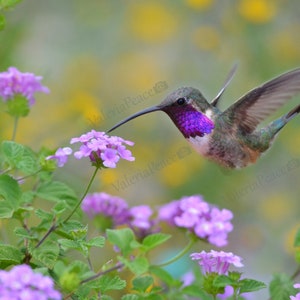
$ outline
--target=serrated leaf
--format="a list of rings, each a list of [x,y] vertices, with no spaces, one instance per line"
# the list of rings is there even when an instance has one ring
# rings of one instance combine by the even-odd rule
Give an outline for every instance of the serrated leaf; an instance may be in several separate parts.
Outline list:
[[[133,294],[128,294],[123,296],[122,296],[121,300],[138,300],[141,298],[137,295]]]
[[[284,300],[289,299],[289,296],[293,294],[295,290],[293,287],[293,283],[291,279],[285,274],[276,274],[271,282],[269,286],[270,293],[272,300]]]
[[[175,283],[175,282],[177,283],[178,281],[172,277],[170,273],[169,273],[165,270],[162,268],[154,266],[151,266],[149,270],[151,273],[158,277],[161,281],[165,283],[169,286],[173,286]]]
[[[2,8],[7,9],[12,7],[18,3],[19,3],[23,0],[1,0],[0,3],[0,8]]]
[[[163,243],[168,240],[171,236],[171,235],[160,233],[157,233],[146,236],[143,240],[142,245],[148,250],[152,249]]]
[[[25,239],[36,239],[36,237],[34,237],[31,235],[30,234],[27,230],[22,227],[16,227],[14,230],[14,232],[16,235]]]
[[[124,229],[119,229],[115,230],[109,229],[106,230],[107,239],[114,245],[118,247],[123,254],[125,256],[126,256],[132,252],[133,248],[131,244],[135,239],[135,238],[134,234],[132,230],[128,228],[122,228]]]
[[[74,231],[83,230],[87,228],[87,225],[85,225],[76,220],[70,220],[68,221],[63,223],[62,226],[63,230],[64,230],[69,233],[73,232]]]
[[[138,277],[133,279],[132,282],[133,286],[133,290],[135,290],[139,292],[143,293],[153,285],[154,281],[152,277],[150,276],[141,276],[143,277]]]
[[[35,193],[32,191],[27,191],[22,193],[21,201],[22,205],[23,203],[27,204],[31,204],[32,203],[35,196]]]
[[[70,187],[65,184],[61,182],[55,181],[51,181],[53,182],[46,182],[40,185],[37,190],[37,196],[43,199],[56,202],[60,202],[64,200],[69,208],[72,208],[79,201],[75,193]]]
[[[11,141],[3,141],[1,145],[1,149],[2,153],[3,154],[5,159],[9,164],[10,166],[15,167],[15,166],[22,158],[22,157],[24,150],[24,146],[15,142]]]
[[[64,250],[70,249],[74,249],[79,250],[81,249],[81,247],[79,243],[79,242],[73,240],[67,239],[60,239],[56,242],[58,242],[63,249],[64,247]]]
[[[66,203],[65,201],[61,201],[57,203],[56,203],[54,207],[51,209],[56,216],[60,216],[66,209]]]
[[[21,201],[21,191],[19,186],[16,180],[11,177],[7,175],[0,175],[0,218],[11,218],[15,210],[18,208]]]
[[[109,290],[120,290],[125,288],[126,286],[126,281],[121,279],[119,276],[114,276],[107,274],[109,275],[104,275],[97,279],[87,283],[87,285],[91,288],[95,289],[101,292],[102,293],[104,293]]]
[[[17,248],[13,246],[10,245],[0,244],[0,267],[1,269],[5,269],[7,266],[19,264],[22,262],[23,256],[22,252]]]
[[[72,272],[74,272],[81,275],[81,276],[85,275],[87,276],[91,276],[94,274],[90,274],[91,272],[88,266],[88,265],[81,261],[77,260],[73,261],[67,267],[67,271]],[[88,274],[88,275],[85,274],[89,273]]]
[[[300,245],[300,229],[298,229],[298,230],[295,237],[294,242],[294,247],[299,247]]]
[[[53,214],[48,212],[41,209],[36,209],[35,212],[36,216],[41,219],[47,221],[52,221],[53,219]]]
[[[31,149],[24,146],[23,154],[21,159],[16,165],[16,166],[18,169],[26,174],[33,174],[37,172],[40,168],[39,164],[37,160],[37,156],[36,155]]]
[[[198,284],[193,284],[188,286],[187,286],[182,289],[182,293],[189,296],[194,297],[196,297],[198,299],[205,300],[207,299],[211,300],[212,298],[211,296],[206,294],[202,288],[200,288]]]
[[[5,15],[0,14],[0,30],[3,30],[4,29],[6,24],[6,20],[4,16]]]
[[[12,141],[3,141],[1,145],[1,149],[5,159],[9,164],[12,168],[16,168],[26,174],[32,174],[38,171],[39,169],[39,165],[37,161],[37,158],[34,152],[29,148],[25,146]]]
[[[97,237],[95,237],[91,239],[87,242],[86,241],[86,245],[91,247],[94,246],[92,247],[97,247],[101,248],[104,247],[105,243],[105,238],[101,236]]]
[[[250,279],[244,279],[240,281],[239,280],[240,286],[240,288],[239,293],[242,294],[242,293],[258,291],[259,290],[267,287],[266,284],[260,281],[258,281]]]
[[[141,275],[148,271],[149,265],[149,264],[148,260],[144,257],[138,257],[133,260],[128,260],[121,257],[119,257],[119,260],[127,266],[131,271],[133,273],[137,276]]]
[[[232,279],[227,276],[223,275],[219,275],[215,277],[213,281],[213,286],[216,287],[220,288],[225,287],[228,285],[231,285],[235,283],[236,282],[232,280]]]
[[[34,248],[31,252],[32,258],[38,261],[46,267],[50,269],[52,269],[54,265],[58,258],[59,252],[59,247],[57,243],[56,242],[46,241],[40,247],[36,248]]]

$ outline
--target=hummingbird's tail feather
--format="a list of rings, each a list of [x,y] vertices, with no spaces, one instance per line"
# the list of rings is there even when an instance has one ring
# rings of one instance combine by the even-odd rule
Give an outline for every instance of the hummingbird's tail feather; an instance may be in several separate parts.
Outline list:
[[[300,105],[298,105],[289,112],[283,116],[276,120],[271,123],[268,127],[270,131],[269,131],[272,137],[274,137],[287,123],[300,113]]]
[[[292,119],[299,113],[300,113],[300,105],[297,106],[288,113],[285,116],[286,122],[288,122]]]

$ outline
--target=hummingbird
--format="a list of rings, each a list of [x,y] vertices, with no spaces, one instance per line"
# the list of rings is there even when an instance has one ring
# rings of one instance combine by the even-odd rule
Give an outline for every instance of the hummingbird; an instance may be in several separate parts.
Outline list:
[[[300,104],[281,117],[271,122],[263,128],[257,128],[259,124],[273,113],[294,96],[300,92],[300,68],[295,69],[285,73],[251,90],[235,102],[225,110],[221,111],[218,106],[221,97],[232,79],[238,66],[234,65],[227,77],[220,91],[212,101],[208,102],[198,89],[191,87],[181,87],[172,92],[159,104],[140,111],[132,115],[113,126],[107,133],[112,131],[125,123],[142,115],[157,111],[161,111],[167,114],[185,138],[195,149],[198,153],[207,158],[226,168],[233,169],[237,169],[245,167],[250,164],[255,162],[271,145],[280,130],[292,119],[300,112]]]

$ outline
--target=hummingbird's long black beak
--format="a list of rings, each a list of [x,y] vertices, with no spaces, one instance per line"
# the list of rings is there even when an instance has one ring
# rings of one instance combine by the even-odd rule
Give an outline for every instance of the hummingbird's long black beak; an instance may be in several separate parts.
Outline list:
[[[107,131],[105,132],[108,133],[114,130],[124,124],[131,120],[136,118],[142,115],[147,114],[152,112],[161,110],[161,107],[159,106],[154,106],[147,108],[136,113],[121,121],[115,125],[110,129]]]

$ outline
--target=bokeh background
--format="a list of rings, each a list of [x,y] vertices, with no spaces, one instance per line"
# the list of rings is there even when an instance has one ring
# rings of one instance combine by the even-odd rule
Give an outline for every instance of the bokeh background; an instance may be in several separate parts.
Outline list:
[[[37,101],[28,118],[21,120],[17,140],[38,150],[43,145],[54,149],[68,144],[71,137],[80,135],[90,129],[106,130],[120,120],[141,109],[159,103],[168,93],[181,86],[197,86],[209,100],[217,94],[233,64],[239,62],[238,71],[222,99],[221,108],[225,108],[249,90],[267,80],[286,71],[300,66],[300,5],[298,0],[246,0],[224,1],[204,0],[124,1],[74,0],[70,1],[50,0],[28,0],[5,12],[7,23],[4,31],[0,32],[0,70],[4,72],[11,64],[21,70],[35,73],[44,77],[43,83],[51,89],[51,95],[38,95]],[[229,244],[225,249],[244,257],[245,275],[268,282],[274,273],[282,271],[292,274],[294,270],[293,237],[300,224],[299,184],[300,172],[300,117],[296,118],[284,128],[273,145],[272,149],[254,165],[239,171],[225,172],[212,163],[205,160],[193,151],[165,114],[158,112],[137,119],[118,129],[115,133],[136,143],[132,151],[137,160],[133,163],[122,161],[115,170],[103,170],[93,187],[93,191],[103,191],[123,197],[132,205],[147,204],[153,207],[185,195],[200,194],[210,203],[232,210],[234,214],[234,230],[230,235]],[[68,165],[54,173],[56,177],[69,183],[80,195],[92,171],[88,162],[71,161]],[[161,260],[177,252],[186,241],[181,234],[177,234],[161,253],[156,253],[154,259]],[[10,138],[12,129],[12,121],[2,109],[0,113],[1,138]],[[188,268],[188,259],[184,259],[169,269],[181,276]],[[283,114],[299,103],[300,97],[296,97],[268,121]],[[94,259],[100,264],[105,262],[103,253],[96,253]],[[208,245],[198,244],[193,250],[199,251]]]

